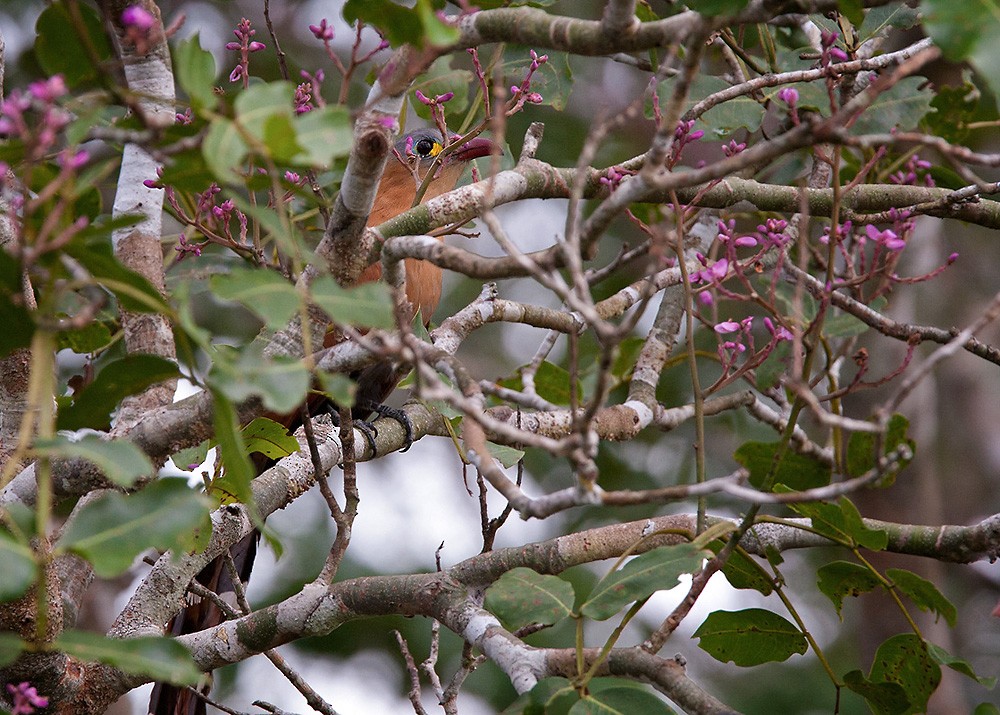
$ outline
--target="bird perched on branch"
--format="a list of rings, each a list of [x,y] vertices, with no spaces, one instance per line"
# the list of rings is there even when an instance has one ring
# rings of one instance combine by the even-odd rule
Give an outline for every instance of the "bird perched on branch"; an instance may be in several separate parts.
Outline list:
[[[418,190],[426,182],[421,202],[451,191],[471,160],[499,152],[497,145],[484,138],[475,138],[454,147],[457,136],[451,136],[446,149],[443,135],[432,129],[418,129],[405,135],[395,145],[380,182],[367,225],[376,226],[406,211],[415,204]],[[397,369],[390,361],[381,361],[366,368],[354,377],[358,385],[353,413],[356,419],[363,419],[373,412],[403,419],[401,411],[386,410],[381,404],[398,385]],[[405,259],[405,293],[414,313],[418,310],[427,323],[440,301],[442,286],[442,269],[430,263],[414,259]],[[206,711],[205,702],[192,692],[157,682],[150,699],[149,712],[155,715],[203,715]],[[173,635],[194,633],[216,626],[225,619],[218,605],[207,599],[197,598],[171,621],[169,629]],[[208,564],[196,578],[199,584],[221,596],[224,601],[233,604],[235,589],[223,557]],[[231,548],[230,555],[242,582],[248,581],[255,554],[258,535],[256,531]],[[359,283],[381,279],[381,265],[377,263],[368,267],[361,275]],[[299,412],[295,411],[283,422],[293,432],[299,425]],[[262,463],[257,466],[261,472],[271,465]],[[409,435],[410,426],[404,422]]]

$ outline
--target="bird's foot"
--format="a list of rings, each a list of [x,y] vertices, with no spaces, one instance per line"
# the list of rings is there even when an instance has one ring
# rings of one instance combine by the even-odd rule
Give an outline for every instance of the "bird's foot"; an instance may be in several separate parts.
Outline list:
[[[377,446],[376,439],[379,432],[372,423],[366,420],[352,418],[352,425],[360,431],[364,437],[367,444],[371,451],[373,457],[377,455]],[[327,410],[335,427],[339,428],[341,425],[339,412],[335,405],[328,403],[332,408]]]
[[[355,406],[356,409],[360,408],[376,414],[380,417],[386,417],[394,420],[400,424],[404,430],[404,446],[400,451],[404,452],[408,450],[413,443],[414,431],[412,422],[404,410],[386,405],[369,402]],[[371,428],[377,432],[371,423],[367,423]],[[373,447],[373,455],[376,453]]]

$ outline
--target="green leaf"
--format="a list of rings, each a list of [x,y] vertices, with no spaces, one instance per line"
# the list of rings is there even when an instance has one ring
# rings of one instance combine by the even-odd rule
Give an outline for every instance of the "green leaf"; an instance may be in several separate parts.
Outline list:
[[[191,490],[184,479],[161,479],[139,492],[129,495],[110,492],[103,494],[81,508],[57,543],[58,550],[76,553],[89,561],[99,577],[112,578],[128,570],[137,556],[147,549],[172,550],[178,553],[195,550],[204,546],[211,533],[209,514],[210,503],[204,496]]]
[[[169,313],[169,307],[160,293],[146,278],[122,265],[114,255],[109,241],[99,239],[86,242],[71,241],[62,249],[82,264],[92,276],[116,296],[122,308],[129,311],[145,313]]]
[[[968,61],[989,84],[995,97],[1000,97],[1000,54],[996,50],[1000,43],[1000,4],[995,0],[968,0],[962,3],[951,0],[922,0],[920,6],[923,28],[948,59],[955,62]]]
[[[487,441],[486,446],[491,456],[498,461],[505,468],[510,468],[517,464],[524,456],[524,451],[505,445]]]
[[[260,453],[270,459],[275,460],[288,456],[299,451],[299,443],[293,436],[289,434],[285,426],[265,417],[257,417],[241,431],[248,453]]]
[[[941,668],[931,657],[924,641],[912,634],[900,634],[891,637],[880,645],[876,654],[869,677],[872,682],[894,682],[901,686],[909,699],[909,708],[903,713],[922,713],[926,711],[928,701],[941,679]]]
[[[620,384],[630,379],[641,350],[645,343],[645,340],[636,336],[632,336],[622,341],[616,348],[614,359],[612,363],[611,372],[616,379],[617,383]]]
[[[304,163],[313,167],[329,167],[336,158],[347,156],[350,152],[353,139],[353,132],[350,115],[347,108],[340,106],[325,106],[294,117],[293,124],[298,143],[304,149],[293,157],[295,162]]]
[[[304,149],[297,138],[292,115],[284,113],[279,113],[268,117],[264,123],[262,140],[267,154],[273,160],[280,163],[291,163],[299,153],[303,153]]]
[[[872,529],[865,526],[858,510],[847,497],[842,497],[836,505],[827,503],[804,503],[789,505],[794,511],[811,519],[812,525],[819,533],[829,536],[837,541],[853,546],[860,546],[877,551],[884,549],[888,542],[888,534],[883,530]]]
[[[78,354],[85,354],[95,352],[108,345],[112,337],[111,330],[105,322],[89,322],[82,327],[60,331],[57,338],[57,350],[69,349]]]
[[[854,337],[863,334],[869,330],[869,326],[858,318],[848,313],[838,311],[834,311],[826,319],[823,326],[823,334],[831,338],[841,338]]]
[[[818,587],[834,604],[837,613],[843,621],[842,612],[843,601],[846,596],[856,597],[862,593],[872,591],[883,584],[871,570],[858,564],[844,561],[835,561],[819,568],[817,572],[818,578]]]
[[[251,507],[251,512],[256,514],[251,487],[251,482],[256,475],[255,471],[249,460],[235,408],[223,392],[212,388],[213,400],[213,423],[224,470],[224,474],[213,482],[210,491],[224,502],[241,502]]]
[[[935,111],[926,116],[923,123],[927,131],[936,135],[952,143],[962,143],[969,133],[967,124],[975,119],[980,102],[981,93],[971,80],[969,70],[963,70],[962,84],[937,86],[935,96],[931,103]]]
[[[758,390],[765,391],[778,385],[781,377],[786,371],[788,367],[788,358],[791,352],[792,341],[781,341],[776,346],[767,356],[764,361],[755,371],[756,382]]]
[[[105,663],[130,674],[147,676],[151,679],[181,685],[196,685],[202,677],[188,650],[173,638],[154,636],[120,640],[107,638],[98,634],[69,630],[62,633],[51,645],[52,650],[66,653],[83,661]]]
[[[972,715],[1000,715],[1000,707],[992,703],[984,703],[986,702],[978,704],[972,712]]]
[[[423,37],[427,44],[433,47],[446,47],[458,41],[461,35],[458,29],[441,21],[437,15],[429,0],[417,0],[416,9],[423,31]]]
[[[211,440],[205,440],[198,445],[181,450],[172,455],[171,458],[177,468],[183,470],[193,469],[202,464],[206,461],[208,451],[212,444]]]
[[[832,473],[831,467],[808,455],[803,455],[785,449],[773,480],[772,484],[783,484],[793,490],[799,491],[829,485]],[[734,459],[750,471],[750,484],[759,489],[763,488],[767,477],[774,463],[775,456],[782,447],[780,442],[747,442],[740,446],[734,454]]]
[[[238,302],[259,316],[269,328],[276,330],[284,327],[301,306],[300,297],[294,286],[285,278],[275,271],[260,269],[239,268],[225,274],[217,274],[212,277],[210,282],[213,293],[225,300]]]
[[[106,364],[91,383],[82,389],[74,398],[73,403],[59,410],[57,426],[61,430],[75,430],[83,428],[103,429],[108,426],[113,411],[125,397],[139,393],[148,387],[180,375],[175,363],[159,356],[144,354],[132,354]]]
[[[393,303],[391,291],[388,285],[382,282],[375,282],[349,288],[341,288],[331,277],[323,276],[313,282],[311,293],[313,300],[338,324],[369,328],[394,329],[396,325],[393,310]]]
[[[459,37],[457,29],[444,24],[436,17],[433,6],[426,0],[419,0],[414,8],[406,8],[388,0],[349,0],[344,4],[343,15],[349,25],[357,21],[376,27],[381,30],[392,45],[410,44],[417,46],[447,46],[457,41]]]
[[[215,170],[209,167],[208,162],[202,152],[202,145],[179,153],[170,157],[170,161],[163,166],[163,172],[159,182],[164,185],[173,187],[177,190],[195,193],[204,191],[217,176]],[[214,128],[217,122],[229,122],[220,118],[212,122],[209,132]],[[232,164],[237,165],[239,160]]]
[[[530,691],[524,693],[503,711],[502,715],[567,715],[572,705],[579,701],[579,694],[567,679],[556,677],[550,677],[539,681]]]
[[[706,16],[711,17],[722,15],[735,15],[746,7],[748,0],[696,0],[687,3],[688,7]]]
[[[221,345],[216,352],[216,358],[208,377],[209,384],[233,402],[240,403],[255,396],[261,397],[266,407],[279,414],[287,414],[298,408],[308,392],[310,380],[308,371],[301,360],[286,356],[265,357],[258,346],[249,346],[239,350]]]
[[[583,615],[598,620],[604,620],[614,615],[628,604],[647,598],[655,592],[672,588],[678,584],[680,575],[694,573],[700,568],[703,560],[712,556],[689,542],[674,545],[658,547],[630,560],[619,570],[609,573],[596,585],[580,610]]]
[[[239,129],[233,121],[223,117],[217,117],[210,124],[208,131],[202,144],[202,155],[206,165],[216,179],[225,184],[232,183],[240,178],[234,171],[241,166],[249,151],[248,146],[240,134]]]
[[[921,77],[907,77],[889,89],[879,94],[875,101],[857,120],[851,130],[853,134],[887,133],[894,129],[907,130],[915,128],[924,116],[933,111],[931,104],[934,95],[923,87],[927,81]]]
[[[675,711],[653,694],[645,690],[633,687],[611,687],[587,695],[572,706],[569,711],[569,715],[633,715],[639,713],[643,715],[672,715]]]
[[[105,441],[94,435],[88,435],[76,441],[72,441],[66,437],[60,435],[50,439],[38,440],[33,447],[36,454],[54,459],[84,459],[96,465],[110,481],[124,487],[131,487],[140,477],[150,475],[155,471],[148,457],[134,444],[125,440]]]
[[[421,75],[418,80],[412,85],[412,89],[421,91],[425,96],[432,98],[451,92],[455,95],[445,106],[449,113],[456,113],[464,111],[468,106],[470,85],[475,80],[475,76],[470,70],[451,67],[451,56],[443,56],[434,61],[428,70]],[[428,122],[432,121],[431,108],[418,101],[412,101],[411,105],[418,116]]]
[[[31,313],[19,303],[15,303],[10,294],[0,287],[0,324],[3,328],[0,332],[0,359],[16,350],[30,347],[35,329],[35,325]],[[0,255],[7,252],[0,249]]]
[[[111,58],[111,49],[100,18],[96,11],[87,4],[76,4],[72,6],[79,12],[79,21],[74,16],[68,4],[59,3],[50,5],[40,14],[35,26],[36,37],[35,46],[35,56],[46,75],[62,74],[68,87],[75,87],[85,82],[94,82],[105,73],[105,69],[96,65],[81,40],[81,35],[85,36],[87,44],[94,49],[96,62],[103,63]]]
[[[14,662],[25,648],[25,643],[19,638],[11,633],[0,632],[0,668]]]
[[[253,137],[263,143],[265,139],[267,123],[274,117],[283,116],[291,120],[294,115],[294,97],[295,87],[291,82],[283,81],[255,84],[239,93],[234,102],[235,118],[242,128]]]
[[[886,571],[887,577],[892,580],[896,589],[907,596],[923,611],[929,611],[945,618],[949,626],[955,628],[957,609],[937,588],[931,581],[927,580],[908,570],[895,568],[891,568]]]
[[[755,608],[735,612],[717,611],[710,614],[692,636],[700,638],[699,646],[722,663],[731,661],[738,666],[748,667],[768,662],[783,661],[795,654],[804,654],[808,647],[806,638],[796,626],[780,616],[769,611]]]
[[[350,407],[354,405],[357,388],[357,383],[345,375],[338,373],[332,373],[324,371],[318,371],[317,378],[324,395],[340,407]]]
[[[722,568],[722,572],[732,587],[739,589],[750,589],[755,590],[766,596],[773,592],[773,583],[751,557],[741,550],[736,550],[730,556]],[[717,544],[720,549],[723,543],[717,541],[712,544],[714,551]]]
[[[212,109],[218,101],[214,86],[217,70],[213,54],[201,47],[199,32],[190,37],[177,43],[172,53],[176,69],[178,84],[187,94],[194,110]]]
[[[534,623],[550,625],[555,623],[571,614],[574,601],[574,592],[571,583],[552,575],[543,575],[525,567],[518,567],[502,575],[486,592],[485,607],[509,625],[518,626]]]
[[[997,681],[997,677],[982,677],[977,675],[971,665],[967,661],[952,655],[942,648],[930,642],[925,642],[930,656],[934,661],[949,668],[976,681],[985,688],[991,689],[995,687]]]
[[[570,388],[571,382],[569,372],[563,368],[544,360],[540,365],[535,375],[535,389],[539,396],[557,405],[570,405]],[[499,381],[499,385],[516,390],[523,390],[521,374],[524,368],[522,366],[516,375]],[[576,392],[578,400],[583,397],[583,389],[581,383],[576,381]]]
[[[918,11],[903,4],[890,3],[879,7],[869,9],[859,30],[859,36],[862,42],[867,40],[888,28],[909,29],[915,25],[919,17]]]
[[[0,527],[0,572],[3,576],[0,580],[0,602],[10,601],[18,598],[25,594],[38,577],[38,568],[32,550],[26,545],[21,543],[5,530]]]
[[[708,134],[717,138],[725,137],[740,129],[745,129],[752,133],[759,129],[765,114],[765,107],[752,96],[744,95],[716,105],[703,114],[698,119],[699,128],[703,127]],[[703,74],[696,78],[689,93],[685,111],[692,109],[696,104],[711,95],[730,87],[729,83],[719,77]],[[674,91],[675,80],[660,81],[657,91],[662,106],[667,106]]]
[[[847,459],[847,472],[850,477],[859,477],[875,467],[877,455],[876,453],[877,437],[874,433],[857,431],[851,434],[848,442]],[[911,454],[915,452],[916,446],[914,441],[907,436],[909,422],[906,417],[897,413],[890,417],[884,441],[884,454],[892,451],[904,443],[909,447]],[[879,483],[882,487],[891,485],[898,473],[909,464],[909,460],[904,460],[889,470]]]
[[[910,703],[905,691],[900,685],[894,682],[874,682],[868,679],[857,669],[844,675],[844,682],[848,688],[864,697],[871,710],[878,715],[900,715],[908,710]]]
[[[841,14],[851,22],[855,27],[860,25],[864,19],[864,8],[861,0],[838,0],[838,9]]]

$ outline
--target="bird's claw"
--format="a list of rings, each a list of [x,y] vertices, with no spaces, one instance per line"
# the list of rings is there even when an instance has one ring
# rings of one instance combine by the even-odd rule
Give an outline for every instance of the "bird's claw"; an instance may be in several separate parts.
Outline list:
[[[412,446],[414,435],[413,424],[404,410],[386,405],[369,402],[355,404],[352,412],[356,410],[368,414],[373,413],[379,416],[394,419],[403,427],[405,433],[404,440],[404,447],[399,451],[404,452]],[[376,439],[378,435],[378,430],[371,421],[354,418],[352,423],[364,436],[367,444],[371,451],[372,457],[378,456]],[[335,409],[327,410],[335,426],[340,427],[339,412]]]
[[[381,417],[386,417],[394,420],[400,424],[404,430],[404,447],[399,451],[404,452],[412,446],[414,435],[413,424],[405,411],[399,408],[392,407],[384,404],[379,404],[369,403],[361,406],[365,409],[368,409]],[[373,448],[373,456],[376,451]]]

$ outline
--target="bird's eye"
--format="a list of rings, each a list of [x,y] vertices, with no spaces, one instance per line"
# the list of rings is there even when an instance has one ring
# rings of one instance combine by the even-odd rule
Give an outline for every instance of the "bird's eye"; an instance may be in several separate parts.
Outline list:
[[[433,155],[434,143],[431,139],[424,138],[419,140],[414,146],[416,153],[423,158]]]

